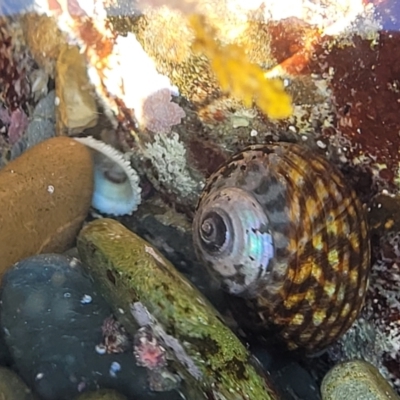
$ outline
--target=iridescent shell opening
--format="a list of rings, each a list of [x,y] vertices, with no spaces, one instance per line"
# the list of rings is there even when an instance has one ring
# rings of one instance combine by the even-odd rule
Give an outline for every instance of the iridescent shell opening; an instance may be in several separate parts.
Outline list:
[[[268,220],[261,206],[253,196],[238,188],[226,188],[219,191],[203,204],[194,221],[194,243],[199,257],[210,268],[212,275],[218,279],[223,287],[231,294],[242,295],[253,291],[260,277],[264,276],[268,271],[268,267],[274,256],[273,238],[269,230]]]

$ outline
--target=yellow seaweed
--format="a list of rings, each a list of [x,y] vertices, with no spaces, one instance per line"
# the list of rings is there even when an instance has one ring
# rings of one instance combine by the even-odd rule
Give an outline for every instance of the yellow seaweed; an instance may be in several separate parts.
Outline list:
[[[193,15],[189,17],[189,23],[195,34],[195,39],[193,45],[193,49],[204,54],[209,58],[211,67],[222,89],[243,102],[244,106],[251,107],[254,101],[257,106],[266,114],[271,118],[279,119],[289,117],[292,113],[292,105],[290,95],[285,92],[283,84],[281,80],[267,78],[264,71],[257,65],[249,61],[244,49],[240,46],[233,44],[223,46],[218,44],[213,38],[212,31],[206,24],[204,18],[198,15]]]

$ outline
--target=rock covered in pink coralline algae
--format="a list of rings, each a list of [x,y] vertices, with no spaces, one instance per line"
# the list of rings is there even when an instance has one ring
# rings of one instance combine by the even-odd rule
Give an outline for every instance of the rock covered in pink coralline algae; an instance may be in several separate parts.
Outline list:
[[[10,19],[0,15],[0,68],[1,72],[0,77],[0,159],[3,158],[12,145],[19,140],[27,127],[29,111],[29,104],[31,90],[28,78],[33,66],[33,62],[22,36],[22,30],[19,23],[15,23]]]

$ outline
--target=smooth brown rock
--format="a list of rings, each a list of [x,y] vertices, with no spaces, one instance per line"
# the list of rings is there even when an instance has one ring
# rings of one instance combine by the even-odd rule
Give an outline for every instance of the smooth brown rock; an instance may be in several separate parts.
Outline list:
[[[85,129],[95,126],[98,120],[98,114],[93,92],[87,76],[86,65],[84,57],[79,51],[78,47],[72,47],[65,44],[62,47],[57,60],[56,69],[56,95],[59,100],[56,114],[57,120],[57,135],[79,133]]]
[[[0,170],[0,278],[9,266],[26,257],[44,252],[49,253],[53,252],[58,253],[65,251],[71,246],[88,212],[93,192],[93,165],[90,151],[84,146],[72,139],[65,137],[57,137],[45,141],[35,146]]]

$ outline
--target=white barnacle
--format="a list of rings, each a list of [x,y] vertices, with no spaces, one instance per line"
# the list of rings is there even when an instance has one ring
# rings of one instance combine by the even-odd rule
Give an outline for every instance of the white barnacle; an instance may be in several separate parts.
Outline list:
[[[111,146],[92,137],[75,138],[75,139],[93,150],[94,170],[94,191],[92,201],[92,206],[99,211],[103,213],[117,216],[120,215],[130,214],[136,210],[141,201],[141,189],[139,185],[139,178],[136,172],[125,158],[123,154]]]

